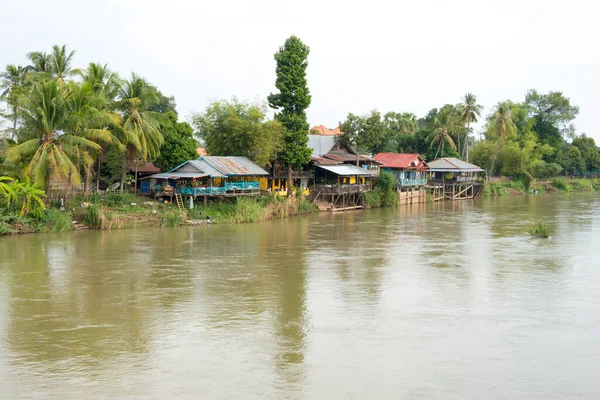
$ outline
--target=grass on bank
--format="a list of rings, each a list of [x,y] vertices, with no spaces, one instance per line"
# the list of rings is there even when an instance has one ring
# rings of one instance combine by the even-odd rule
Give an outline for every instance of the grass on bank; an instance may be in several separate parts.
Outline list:
[[[532,190],[538,193],[549,192],[589,192],[600,191],[600,179],[570,178],[559,177],[552,180],[542,182],[517,180],[505,182],[483,182],[483,197],[498,196],[504,196],[510,194],[525,194]]]

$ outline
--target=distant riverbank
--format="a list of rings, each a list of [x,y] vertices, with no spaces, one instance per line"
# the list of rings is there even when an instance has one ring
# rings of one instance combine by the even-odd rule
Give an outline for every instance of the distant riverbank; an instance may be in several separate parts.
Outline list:
[[[306,198],[299,196],[285,197],[272,195],[264,197],[247,197],[206,204],[198,203],[193,208],[182,211],[173,203],[162,203],[132,194],[107,194],[105,195],[92,195],[86,203],[81,199],[76,198],[68,202],[62,211],[58,208],[60,204],[50,204],[40,217],[24,217],[16,215],[0,215],[0,235],[45,232],[62,232],[80,229],[90,229],[105,230],[144,227],[170,227],[206,223],[207,219],[212,223],[246,223],[285,218],[292,216],[310,214],[318,211],[316,205]],[[537,194],[556,192],[587,192],[600,191],[600,180],[556,178],[552,180],[537,182],[528,189],[523,181],[513,181],[484,183],[483,197]]]

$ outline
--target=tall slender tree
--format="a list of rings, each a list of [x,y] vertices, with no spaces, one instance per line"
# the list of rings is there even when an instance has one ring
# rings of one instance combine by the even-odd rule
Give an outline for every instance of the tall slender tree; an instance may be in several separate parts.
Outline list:
[[[118,136],[122,144],[126,146],[126,155],[122,165],[121,190],[123,192],[128,163],[135,161],[136,154],[143,160],[153,159],[157,156],[164,141],[160,128],[161,114],[147,109],[159,99],[155,90],[145,79],[132,72],[131,79],[124,82],[119,91],[119,109],[124,114],[120,126]]]
[[[493,175],[494,167],[502,139],[512,135],[516,132],[516,126],[512,119],[512,114],[511,107],[509,102],[503,102],[498,105],[496,110],[490,120],[490,127],[492,134],[497,137],[497,143],[494,154],[490,170],[490,176]]]
[[[468,92],[463,98],[463,102],[457,105],[461,122],[464,124],[466,129],[464,141],[464,146],[462,150],[460,150],[461,154],[461,158],[465,158],[468,163],[468,146],[469,136],[471,132],[471,123],[477,122],[478,118],[481,114],[483,107],[477,103],[476,96]]]
[[[430,143],[430,147],[437,145],[436,153],[434,158],[436,160],[441,151],[442,157],[447,143],[452,149],[457,150],[457,147],[452,137],[458,126],[457,120],[452,108],[444,106],[435,115],[431,124],[433,132],[425,139]]]
[[[309,125],[307,121],[306,110],[311,102],[311,96],[307,85],[306,72],[308,64],[307,58],[310,50],[297,36],[290,36],[274,56],[276,63],[276,80],[275,85],[279,92],[268,95],[269,106],[276,110],[275,119],[281,122],[286,129],[282,151],[278,154],[278,159],[287,166],[288,176],[287,181],[289,197],[292,193],[291,189],[292,183],[292,172],[294,168],[299,168],[310,161],[311,149],[307,147]]]
[[[18,118],[19,104],[20,106],[19,99],[24,93],[24,81],[27,72],[27,68],[10,64],[8,64],[4,72],[0,73],[0,90],[3,90],[0,94],[0,99],[6,102],[10,110],[8,117],[11,121],[12,125],[11,132],[11,137],[14,141],[16,137]]]

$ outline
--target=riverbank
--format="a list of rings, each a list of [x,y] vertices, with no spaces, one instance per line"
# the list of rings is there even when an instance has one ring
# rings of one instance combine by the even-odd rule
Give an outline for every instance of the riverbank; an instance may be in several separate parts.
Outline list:
[[[316,206],[307,199],[294,196],[288,198],[280,196],[246,197],[227,199],[206,205],[197,203],[194,208],[180,211],[176,204],[159,202],[132,194],[108,194],[106,195],[94,195],[86,202],[79,198],[68,201],[61,212],[59,204],[51,204],[37,216],[21,216],[15,212],[3,211],[0,215],[0,235],[46,232],[62,232],[80,229],[92,229],[105,230],[144,227],[170,227],[205,221],[208,215],[212,223],[244,223],[286,218],[291,216],[308,214],[318,211]]]
[[[243,197],[232,199],[226,199],[206,205],[199,203],[191,210],[180,211],[176,204],[158,202],[132,194],[108,194],[106,195],[94,195],[86,202],[79,198],[68,201],[62,212],[59,208],[59,204],[50,204],[44,212],[37,216],[20,216],[17,212],[0,211],[0,235],[46,232],[62,232],[80,229],[92,229],[105,230],[144,227],[172,227],[192,223],[202,223],[208,215],[212,223],[246,223],[285,218],[292,216],[310,214],[318,211],[317,206],[309,200],[301,196],[284,197],[280,196],[252,197]],[[600,191],[600,180],[556,178],[552,180],[536,182],[529,190],[522,181],[484,183],[483,197],[503,196],[561,192],[587,192]],[[383,201],[384,197],[378,192],[367,193],[364,201],[367,208],[390,206],[395,202]]]
[[[600,179],[581,179],[565,178],[559,177],[551,180],[535,182],[528,188],[524,181],[491,182],[491,183],[485,182],[482,194],[485,197],[513,195],[522,195],[531,193],[535,194],[544,193],[567,192],[587,192],[600,191]]]

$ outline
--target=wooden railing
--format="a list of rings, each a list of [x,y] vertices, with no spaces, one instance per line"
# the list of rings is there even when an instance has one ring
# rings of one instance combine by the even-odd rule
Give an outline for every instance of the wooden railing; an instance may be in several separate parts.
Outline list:
[[[314,171],[292,171],[292,179],[310,179],[314,178]],[[287,179],[288,177],[287,171],[280,171],[282,172],[277,172],[273,174],[273,178],[276,179]]]
[[[220,187],[191,187],[179,186],[177,189],[178,193],[185,195],[223,195],[227,193],[238,192],[249,192],[260,191],[260,182],[227,182],[224,186]]]
[[[333,184],[328,185],[326,184],[322,184],[320,185],[315,185],[310,188],[311,192],[316,195],[321,194],[334,194],[349,194],[367,192],[372,190],[371,184],[339,184],[341,185]]]
[[[409,186],[424,185],[428,182],[426,178],[419,178],[417,179],[397,179],[396,181],[396,185],[399,186]]]

